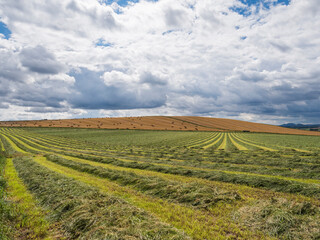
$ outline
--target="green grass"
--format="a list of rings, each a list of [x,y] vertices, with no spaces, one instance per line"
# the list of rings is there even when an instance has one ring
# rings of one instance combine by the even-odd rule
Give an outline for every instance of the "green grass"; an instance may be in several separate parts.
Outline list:
[[[49,224],[45,218],[45,212],[37,206],[36,202],[32,195],[28,192],[20,178],[18,176],[11,159],[5,159],[4,156],[0,156],[0,169],[1,173],[0,180],[0,212],[1,216],[0,221],[0,239],[51,239],[49,232]]]
[[[262,169],[266,175],[250,173],[250,169],[246,168],[232,167],[225,166],[224,168],[213,169],[209,172],[208,169],[181,166],[177,167],[166,164],[160,164],[153,162],[148,162],[125,161],[112,158],[103,158],[93,155],[78,154],[74,152],[59,151],[63,154],[87,159],[100,162],[111,164],[118,166],[155,171],[181,175],[186,176],[190,176],[218,181],[228,182],[248,185],[249,186],[270,189],[277,191],[293,193],[299,193],[308,196],[320,196],[320,189],[318,186],[318,182],[306,179],[306,180],[296,178],[279,176],[280,177],[274,176],[274,169]],[[17,142],[15,138],[11,139],[13,141],[27,151],[26,146]],[[295,177],[300,174],[294,171]],[[34,151],[34,147],[28,147],[33,151]],[[60,152],[58,151],[52,151],[55,152]],[[316,175],[317,170],[315,172]]]
[[[82,231],[76,228],[76,235],[72,235],[65,224],[75,215],[62,214],[59,220],[54,213],[55,205],[41,201],[41,193],[37,192],[39,187],[47,190],[47,186],[55,190],[54,194],[46,192],[45,198],[61,199],[61,205],[69,199],[55,192],[63,186],[51,186],[49,182],[40,182],[41,177],[52,173],[66,185],[69,180],[83,187],[89,191],[99,191],[98,200],[107,195],[125,201],[133,207],[141,209],[149,216],[155,217],[162,227],[174,229],[174,237],[183,238],[191,237],[195,239],[260,239],[264,238],[289,239],[315,239],[319,238],[320,176],[320,156],[319,137],[281,135],[276,134],[202,132],[110,130],[27,128],[1,128],[0,134],[1,141],[7,155],[13,157],[18,171],[26,186],[50,213],[51,219],[65,231],[64,235],[70,237],[89,236],[90,230]],[[35,168],[38,174],[36,188],[30,188],[27,172]],[[93,216],[100,225],[95,227],[109,231],[98,213],[94,212]],[[74,194],[71,188],[66,187],[64,194]],[[136,227],[143,231],[151,226],[140,226]],[[78,197],[86,199],[86,195],[82,192]],[[119,225],[124,216],[120,214]],[[92,211],[86,206],[84,211]],[[27,166],[25,171],[21,166]]]
[[[295,148],[307,150],[315,150],[320,149],[320,145],[319,136],[310,136],[292,135],[270,134],[262,134],[256,133],[252,134],[244,133],[242,135],[244,139],[247,139],[252,141],[261,143],[267,146],[277,147],[279,148],[284,147],[291,148]]]
[[[281,198],[279,199],[273,198],[267,201],[254,201],[251,205],[240,208],[235,216],[242,224],[251,226],[255,229],[265,232],[270,236],[280,239],[319,239],[320,235],[320,214],[319,209],[308,202],[297,203]]]
[[[12,208],[8,201],[6,200],[7,196],[6,190],[7,186],[7,181],[4,176],[6,162],[5,158],[1,153],[0,158],[0,239],[7,239],[10,232],[10,224],[9,226],[10,221],[13,217],[11,213],[12,212]]]
[[[199,208],[209,208],[220,201],[231,202],[241,199],[238,193],[222,191],[217,188],[212,188],[196,183],[180,184],[182,183],[171,181],[157,177],[147,177],[128,172],[105,168],[101,167],[97,167],[87,164],[69,160],[53,155],[46,155],[48,160],[66,167],[74,169],[78,171],[89,173],[94,175],[114,181],[122,185],[130,186],[148,195],[154,196],[165,199]]]
[[[187,236],[168,225],[162,223],[145,212],[129,204],[125,201],[115,197],[104,194],[94,188],[82,183],[49,170],[33,161],[28,157],[14,158],[15,165],[19,174],[24,181],[29,190],[35,195],[40,202],[42,206],[48,209],[51,221],[56,223],[61,226],[65,237],[72,239],[78,238],[89,239],[187,239]]]
[[[78,129],[74,132],[73,129],[57,129],[53,132],[52,129],[32,128],[27,130],[37,133],[44,134],[48,136],[53,136],[64,137],[64,138],[80,140],[84,139],[89,142],[107,145],[116,146],[120,145],[133,146],[159,146],[176,144],[180,146],[186,139],[201,139],[206,136],[210,135],[210,133],[204,132],[190,132],[168,131],[134,130],[111,130],[83,129]]]

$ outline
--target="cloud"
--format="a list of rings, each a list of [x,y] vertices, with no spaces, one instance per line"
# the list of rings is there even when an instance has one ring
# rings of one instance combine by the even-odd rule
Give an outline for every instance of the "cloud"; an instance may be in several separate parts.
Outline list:
[[[160,77],[155,76],[151,73],[150,72],[147,72],[143,73],[140,77],[140,82],[143,83],[150,84],[148,85],[155,86],[163,86],[167,85],[167,81],[165,79],[161,79]]]
[[[187,15],[183,10],[175,9],[173,9],[169,8],[165,13],[165,21],[168,26],[173,27],[178,27],[184,23],[186,19],[186,15]]]
[[[35,46],[37,47],[23,49],[20,54],[21,62],[23,66],[28,68],[30,71],[42,74],[57,74],[61,72],[65,69],[63,65],[56,60],[54,55],[47,50],[47,49],[42,46]]]
[[[285,121],[316,122],[320,119],[320,114],[317,108],[320,104],[319,94],[320,34],[320,8],[317,0],[259,1],[263,4],[248,4],[244,1],[204,0],[171,0],[126,2],[71,0],[58,1],[49,0],[45,2],[39,0],[21,1],[1,0],[0,5],[0,19],[11,32],[10,39],[0,38],[0,98],[2,105],[9,108],[3,110],[2,120],[10,116],[21,118],[28,116],[37,117],[72,116],[86,112],[101,116],[105,114],[124,115],[146,115],[159,114],[182,115],[194,115],[237,118],[245,120],[281,123]]]
[[[69,101],[74,108],[93,109],[124,109],[147,108],[155,108],[164,105],[166,101],[166,97],[164,89],[160,86],[148,86],[146,87],[138,83],[134,84],[130,79],[130,77],[123,73],[114,71],[105,73],[91,71],[87,69],[81,69],[80,72],[73,73],[73,75],[76,80],[74,88],[75,93],[71,95]]]

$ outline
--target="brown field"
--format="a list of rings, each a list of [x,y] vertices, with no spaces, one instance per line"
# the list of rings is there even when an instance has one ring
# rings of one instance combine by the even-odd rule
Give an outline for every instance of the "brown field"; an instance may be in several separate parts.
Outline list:
[[[4,121],[0,122],[0,126],[7,127],[59,127],[82,128],[111,129],[130,129],[153,130],[172,130],[195,131],[247,131],[254,132],[277,133],[287,134],[310,135],[320,135],[320,132],[316,132],[293,129],[286,128],[270,125],[236,120],[217,118],[186,116],[171,117],[167,116],[156,116],[152,117],[133,117],[111,118],[101,118],[79,119],[48,120],[13,121]]]

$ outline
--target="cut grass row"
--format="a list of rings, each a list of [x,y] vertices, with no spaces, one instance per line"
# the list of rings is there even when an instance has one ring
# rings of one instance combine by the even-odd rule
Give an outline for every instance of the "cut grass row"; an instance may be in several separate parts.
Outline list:
[[[196,178],[182,176],[169,174],[160,172],[150,171],[149,171],[145,169],[134,168],[130,168],[118,166],[119,164],[111,165],[107,163],[101,159],[93,159],[87,160],[76,157],[69,156],[65,155],[59,155],[70,160],[77,161],[79,161],[83,163],[90,164],[96,166],[101,166],[113,169],[124,171],[128,171],[136,173],[141,175],[148,176],[158,176],[160,177],[172,179],[176,181],[177,180],[184,182],[190,182],[186,179],[194,181],[201,181],[201,183],[206,182],[206,184],[213,182]],[[214,184],[218,184],[218,182],[214,182]],[[237,188],[241,187],[238,184]],[[18,145],[22,148],[24,146]],[[249,190],[247,189],[244,191],[246,192]],[[29,149],[23,148],[27,150]]]
[[[210,133],[191,132],[177,133],[155,132],[149,132],[143,140],[141,133],[141,131],[111,130],[88,130],[83,129],[79,130],[71,129],[67,129],[25,128],[31,133],[42,133],[43,135],[52,137],[61,136],[68,138],[70,140],[74,139],[79,140],[86,138],[91,142],[99,145],[102,141],[104,146],[107,146],[110,141],[111,146],[115,140],[118,145],[127,146],[127,134],[131,140],[134,139],[138,143],[145,141],[144,146],[153,146],[160,147],[164,145],[169,146],[177,146],[182,147],[184,142],[183,135],[185,139],[206,138]],[[317,136],[305,136],[277,134],[247,133],[236,133],[248,140],[254,140],[255,143],[259,143],[263,146],[277,149],[281,146],[291,149],[291,148],[316,150],[320,148],[319,141]],[[160,138],[167,133],[169,137],[164,137],[158,145],[155,141],[150,145],[149,143],[155,136]],[[177,136],[176,140],[169,138],[173,133]],[[137,146],[135,144],[130,146]]]
[[[241,143],[253,146],[254,147],[259,148],[263,150],[270,151],[276,151],[275,149],[267,147],[262,146],[256,143],[245,140],[240,137],[238,137],[240,136],[235,134],[234,133],[233,138],[236,140]]]
[[[59,147],[61,149],[66,149],[68,150],[73,149],[71,148],[75,149],[75,147],[71,147],[70,149],[70,144],[69,147],[66,148],[65,146],[63,147],[59,145],[54,144],[54,146],[52,143],[48,143],[47,141],[40,142],[42,141],[39,142],[39,139],[36,139],[28,137],[28,139],[32,139],[30,140],[37,142],[41,144],[46,143],[50,144],[51,146],[55,148]],[[102,152],[90,151],[92,152],[86,152],[90,154],[91,153],[95,153],[93,154],[98,155],[104,153]],[[78,150],[77,150],[77,152],[83,152]],[[105,152],[103,155],[104,156],[106,156]],[[134,155],[131,156],[135,157]],[[110,158],[110,153],[109,156]],[[85,151],[84,153],[86,153]],[[141,157],[140,158],[141,160]]]
[[[279,176],[285,177],[282,179],[286,179],[285,176],[290,178],[286,180],[292,180],[292,178],[306,178],[306,180],[296,179],[298,181],[310,183],[319,183],[315,180],[308,180],[308,178],[317,178],[317,169],[313,166],[312,172],[311,169],[308,169],[305,174],[303,171],[291,171],[291,169],[285,168],[287,169],[276,168],[278,169],[272,168],[266,168],[262,166],[250,166],[235,164],[210,164],[200,164],[196,167],[189,167],[189,165],[184,162],[179,161],[174,161],[169,164],[160,164],[159,161],[154,161],[145,161],[152,164],[160,166],[167,166],[178,165],[187,169],[195,170],[214,171],[216,170],[233,172],[239,174],[242,172],[249,174],[252,172],[258,174],[262,174],[266,175],[270,174],[274,175],[275,173]],[[37,147],[38,149],[32,149],[36,151],[39,151],[39,148],[48,151],[52,151],[51,146],[47,146],[37,145],[33,142],[28,142],[29,145]],[[131,160],[119,158],[116,158],[116,160],[130,162],[138,162],[143,163],[144,161],[140,159],[138,160]],[[87,158],[91,156],[96,157],[100,157],[96,155],[86,155],[82,154],[81,156],[83,156]],[[59,151],[54,151],[59,153]],[[314,174],[312,174],[313,170]],[[276,176],[269,176],[274,177]]]
[[[290,213],[287,214],[286,210],[282,205],[278,208],[283,212],[293,218],[289,221],[293,223],[288,225],[287,221],[281,222],[277,222],[276,224],[281,227],[276,230],[275,231],[272,224],[265,226],[262,223],[260,227],[259,227],[258,226],[256,230],[260,231],[261,230],[265,231],[267,233],[271,236],[283,236],[286,234],[298,234],[302,232],[303,232],[304,236],[313,236],[314,234],[310,229],[306,230],[307,229],[303,229],[303,231],[300,231],[299,226],[295,226],[298,224],[296,223],[301,221],[300,216],[292,215],[290,211]],[[236,227],[232,228],[231,227],[233,235],[230,236],[230,232],[228,237],[253,239],[255,237],[259,236],[261,239],[261,235],[253,235],[248,233],[244,234],[243,231],[237,230],[241,233],[236,234]],[[278,212],[272,212],[270,213],[269,213],[266,220],[272,220],[277,218],[278,214]],[[224,232],[223,231],[221,235],[215,235],[217,236],[216,240],[220,238],[225,239],[228,233]],[[83,181],[83,179],[84,173],[80,173],[82,174],[79,174],[79,181]],[[284,233],[282,229],[286,227],[284,226],[289,226],[290,231],[284,231]],[[44,162],[44,159],[36,159],[40,164]],[[97,179],[93,179],[92,184],[95,184],[97,181]],[[240,216],[241,219],[242,217],[242,212],[239,212]],[[104,186],[111,183],[108,183],[104,182]],[[221,227],[219,224],[216,226],[217,228]],[[225,223],[225,218],[221,220]],[[65,169],[65,171],[69,171],[71,170]],[[249,224],[251,219],[248,219]],[[116,185],[117,189],[120,187]],[[220,213],[225,211],[223,209]],[[56,164],[55,167],[59,167]],[[294,231],[292,231],[292,228],[294,228]],[[304,222],[308,220],[303,220]],[[288,211],[290,210],[291,211],[291,207]],[[262,190],[258,190],[256,191],[260,191]],[[250,208],[248,205],[249,209],[250,211]]]
[[[32,195],[28,192],[23,183],[20,179],[13,165],[12,159],[6,159],[2,154],[0,157],[0,213],[1,216],[0,221],[0,239],[52,239],[53,230],[49,232],[50,226],[45,217],[45,212],[36,205],[36,202]]]
[[[222,139],[223,135],[224,134],[219,133],[215,139],[213,139],[213,141],[208,144],[202,147],[205,149],[209,149],[208,148],[214,147],[220,143]]]
[[[292,136],[288,135],[266,134],[249,134],[245,133],[241,135],[244,138],[251,141],[264,143],[264,144],[272,146],[278,146],[282,148],[292,149],[309,150],[313,151],[314,150],[320,149],[320,147],[319,136]]]
[[[292,193],[297,193],[302,194],[308,196],[319,197],[320,191],[319,185],[313,184],[314,180],[310,180],[287,178],[282,177],[239,172],[229,171],[222,171],[218,170],[214,171],[205,171],[202,169],[184,169],[180,167],[166,166],[162,166],[158,165],[133,162],[122,162],[118,160],[110,159],[104,159],[91,156],[90,157],[81,155],[79,157],[75,154],[66,154],[73,156],[95,161],[99,161],[119,166],[132,168],[145,169],[153,171],[163,172],[182,175],[191,176],[217,181],[236,183],[242,184],[254,187],[259,187],[269,189],[276,191]]]
[[[95,155],[99,155],[102,154],[103,156],[107,156],[112,157],[112,155],[115,156],[115,152],[113,151],[108,150],[106,151],[83,151],[77,150],[77,152],[92,153],[94,152]],[[139,157],[139,160],[141,160],[142,156],[138,156],[138,154],[143,154],[143,151],[139,151],[137,152],[130,150],[131,151],[129,155],[128,151],[126,154],[125,152],[120,155],[125,156],[125,158],[131,157],[130,156],[135,158]],[[69,148],[66,150],[70,150],[70,148],[74,148],[75,149],[81,147],[79,148],[84,148],[83,146],[75,145],[78,147],[74,147],[69,144],[61,144],[60,142],[60,145],[55,144],[55,146],[54,148],[58,147],[61,148]],[[160,156],[164,153],[163,149],[152,149],[153,155],[155,154]],[[49,143],[52,147],[52,140],[50,143],[50,140],[41,140],[41,141]],[[230,142],[230,138],[232,141],[232,138],[230,134],[228,141]],[[30,140],[34,141],[38,141],[39,139],[38,137],[38,140],[32,139]],[[231,145],[234,145],[231,140],[230,146]],[[169,158],[171,156],[167,155],[165,155]],[[156,152],[158,151],[159,153],[157,154]],[[145,154],[147,154],[146,156],[147,158],[148,153]],[[121,153],[117,153],[118,155]],[[28,138],[30,139],[29,135]],[[133,155],[131,154],[134,153]]]
[[[248,136],[243,134],[242,135],[238,134],[236,134],[236,138],[243,142],[253,146],[256,146],[262,149],[271,151],[275,151],[275,149],[292,149],[296,151],[303,152],[310,152],[307,150],[291,147],[287,147],[278,145],[270,144],[267,146],[271,146],[275,148],[272,148],[261,146],[263,144],[261,143],[260,142],[258,146],[256,141],[253,141],[245,137],[245,136]]]
[[[217,132],[212,134],[208,137],[203,139],[200,138],[200,139],[193,140],[186,144],[183,144],[189,148],[192,148],[197,147],[195,148],[201,147],[205,149],[212,148],[218,148],[219,146],[218,144],[223,137],[225,133]],[[66,140],[63,139],[59,142],[62,143],[66,143]],[[230,147],[228,148],[232,148],[234,140],[233,142],[229,143]],[[47,139],[47,141],[56,141],[56,144],[58,141],[51,139]],[[226,145],[227,139],[222,143],[225,145]],[[221,145],[223,146],[222,149],[226,149],[226,146]],[[239,146],[241,146],[240,142],[236,145]],[[239,150],[243,149],[240,147]],[[231,136],[227,136],[230,137],[231,139]],[[70,144],[70,142],[67,143]],[[8,130],[11,131],[13,130]],[[214,146],[217,145],[216,147]]]
[[[57,238],[75,239],[79,237],[89,239],[105,238],[112,239],[189,239],[188,236],[176,230],[168,225],[164,224],[153,218],[146,213],[125,203],[122,200],[111,197],[106,198],[101,194],[81,184],[78,186],[69,179],[63,179],[59,176],[53,174],[42,168],[41,169],[30,161],[30,157],[17,157],[14,161],[20,176],[25,181],[26,185],[39,200],[43,207],[49,209],[48,215],[55,224],[61,226],[64,235]],[[19,235],[14,236],[20,239],[43,239],[46,232],[47,228],[43,221],[39,221],[39,213],[30,194],[27,193],[24,186],[17,175],[10,159],[6,171],[9,181],[9,187],[15,200],[20,203],[14,206],[19,209],[18,214],[19,219],[15,220],[22,226],[15,224],[15,228],[20,228]],[[12,148],[18,151],[18,147],[11,142]],[[64,191],[60,192],[63,187]],[[81,197],[79,194],[81,189]]]
[[[242,174],[236,170],[241,170],[233,167],[229,167],[227,168],[222,168],[222,169],[227,170],[226,173],[231,173]],[[288,176],[289,175],[290,177],[299,177],[298,173],[294,174],[284,174],[283,171],[280,170],[280,175]],[[295,179],[294,180],[298,181],[310,183],[318,183],[317,181],[309,180]],[[243,168],[242,166],[241,171],[245,171],[250,172],[251,169],[252,171],[252,168]],[[259,172],[266,174],[268,173],[267,169],[262,168]],[[282,178],[288,180],[292,180],[294,179],[291,178]],[[199,170],[199,168],[194,168],[197,170]],[[162,166],[166,166],[168,165],[163,165],[162,163]],[[232,171],[228,171],[229,170],[234,170]],[[257,169],[254,170],[257,171]],[[273,171],[275,170],[273,169],[272,169]],[[221,166],[220,168],[221,170]],[[248,174],[250,174],[249,172]],[[252,175],[254,175],[253,173]]]
[[[107,192],[102,193],[97,189],[65,176],[56,172],[49,168],[43,166],[46,159],[37,156],[34,161],[29,157],[20,157],[14,159],[15,166],[20,176],[30,191],[39,199],[42,206],[48,209],[51,221],[56,222],[60,225],[66,238],[73,239],[79,238],[86,239],[146,239],[150,238],[155,239],[186,239],[189,238],[181,232],[163,223],[141,210],[124,201],[117,197],[109,195]]]
[[[230,210],[234,209],[234,205],[228,208],[226,205],[220,206],[216,209],[218,215],[223,215],[218,218],[212,219],[212,216],[196,210],[189,210],[178,205],[162,202],[157,202],[157,200],[153,198],[152,199],[140,194],[124,188],[113,184],[105,179],[100,179],[84,173],[79,174],[78,172],[56,165],[52,165],[44,160],[36,159],[35,161],[42,165],[59,172],[65,175],[76,179],[98,188],[105,192],[116,194],[116,196],[120,196],[129,202],[146,210],[153,213],[164,221],[168,221],[173,225],[183,229],[195,239],[226,239],[226,235],[228,238],[241,239],[263,239],[269,237],[259,234],[259,228],[251,232],[247,230],[239,228],[239,226],[234,224],[229,220],[223,218]],[[267,233],[270,232],[270,235],[277,237],[289,233],[286,231],[274,231],[271,224],[270,226],[264,227]],[[288,234],[296,233],[301,226],[298,223],[293,232]],[[308,228],[303,230],[303,234],[309,233],[313,229]],[[279,222],[279,226],[283,228],[286,223]],[[270,214],[270,218],[277,218],[276,214]],[[301,216],[299,215],[293,217],[298,218]],[[303,219],[303,223],[307,221]],[[166,206],[167,203],[170,206]],[[313,208],[311,204],[311,209]],[[281,208],[280,210],[285,210]]]
[[[184,229],[192,235],[194,239],[212,238],[214,236],[223,239],[223,228],[227,229],[224,231],[230,232],[233,227],[234,234],[242,236],[249,235],[253,235],[252,234],[240,231],[237,227],[220,220],[216,222],[216,218],[211,216],[211,214],[199,213],[192,209],[190,209],[162,200],[157,200],[152,198],[148,198],[136,192],[132,193],[133,190],[129,188],[125,188],[111,182],[109,182],[105,179],[101,180],[104,183],[99,185],[104,187],[104,191],[107,187],[113,186],[112,188],[113,194],[119,195],[128,200],[134,201],[135,204],[159,216],[164,220]],[[58,167],[55,163],[55,168],[52,168],[52,162],[51,164],[43,158],[38,157],[36,160],[39,164],[44,164],[52,170],[57,170]],[[91,184],[99,182],[99,180],[93,177],[88,175],[86,179],[90,178],[90,181],[86,182]],[[84,173],[79,174],[74,171],[72,177],[77,176],[79,181],[83,180]],[[70,168],[64,168],[64,171],[60,174],[70,173]],[[170,193],[174,195],[173,191],[175,187],[171,185],[173,188],[169,188],[167,194]],[[186,196],[185,200],[189,200],[191,192],[190,192],[189,196]],[[181,190],[181,186],[177,189],[176,194]],[[209,226],[204,223],[212,222]],[[161,185],[158,185],[158,190],[160,190]],[[189,191],[187,187],[185,187],[185,191]],[[125,179],[125,174],[121,176]],[[170,211],[174,208],[174,213]],[[22,162],[21,158],[18,162]],[[34,165],[31,169],[35,169]],[[207,194],[211,194],[209,190]],[[198,194],[197,198],[202,194]],[[216,197],[216,201],[220,201]],[[164,239],[162,238],[154,238],[157,239]],[[167,186],[167,182],[166,184],[162,186]],[[220,209],[221,205],[217,208]]]
[[[250,168],[249,168],[245,171],[250,171]],[[281,171],[280,170],[280,172],[281,172]]]
[[[114,181],[121,185],[129,186],[148,195],[170,200],[175,202],[193,206],[199,208],[203,208],[207,209],[219,202],[232,202],[240,199],[239,195],[234,192],[219,191],[219,189],[210,187],[195,183],[189,183],[181,184],[181,182],[172,181],[167,179],[154,176],[148,176],[141,174],[136,174],[127,170],[123,171],[123,170],[110,169],[110,165],[99,166],[88,161],[84,161],[80,159],[73,158],[72,160],[52,155],[46,155],[47,160],[51,161],[60,165],[79,171],[88,173]]]
[[[205,146],[209,144],[213,141],[215,141],[216,138],[219,137],[220,133],[214,133],[214,134],[209,137],[210,138],[201,139],[194,143],[191,143],[191,145],[188,145],[188,148],[198,147]]]

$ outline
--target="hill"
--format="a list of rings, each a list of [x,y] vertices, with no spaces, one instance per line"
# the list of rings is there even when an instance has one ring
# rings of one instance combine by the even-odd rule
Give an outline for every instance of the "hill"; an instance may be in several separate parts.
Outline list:
[[[292,123],[288,123],[286,124],[280,125],[281,127],[292,128],[298,129],[315,130],[319,129],[320,131],[320,124],[298,124]]]
[[[309,135],[315,135],[320,136],[320,132],[302,131],[304,130],[286,128],[272,125],[248,122],[244,121],[218,118],[187,116],[177,116],[173,117],[169,116],[150,116],[146,117],[133,117],[111,118],[100,118],[78,119],[48,120],[11,121],[4,121],[0,122],[0,127],[59,127],[82,128],[114,129],[132,129],[155,130],[172,130],[195,131],[243,131],[254,132],[277,133],[286,134]]]

